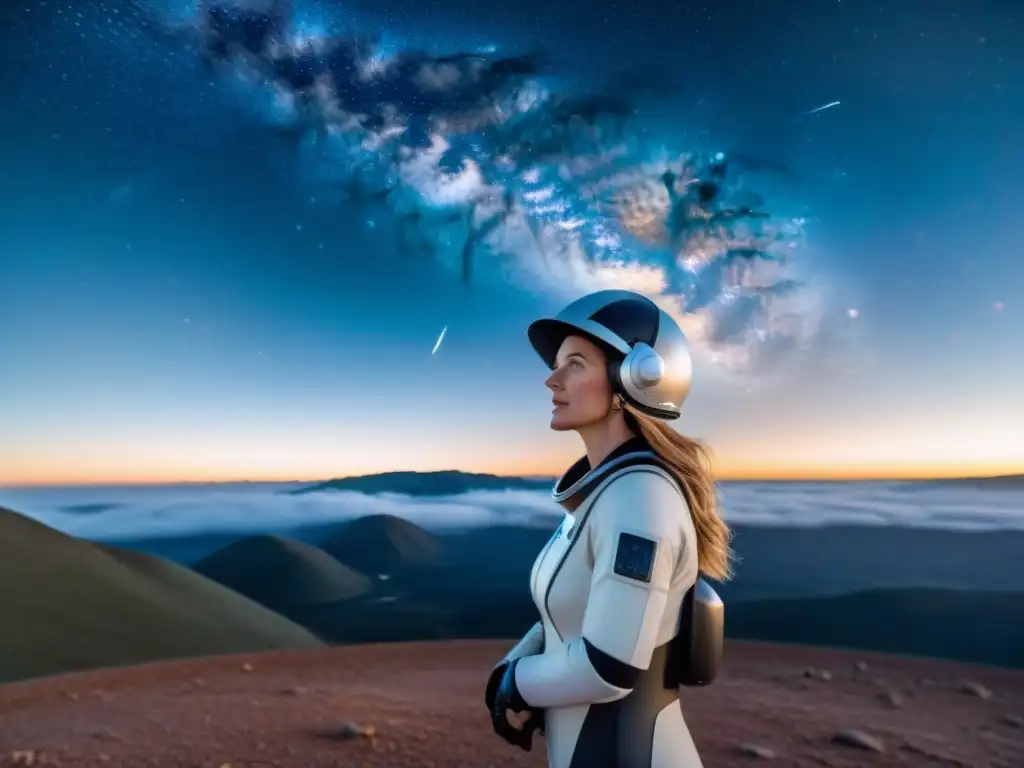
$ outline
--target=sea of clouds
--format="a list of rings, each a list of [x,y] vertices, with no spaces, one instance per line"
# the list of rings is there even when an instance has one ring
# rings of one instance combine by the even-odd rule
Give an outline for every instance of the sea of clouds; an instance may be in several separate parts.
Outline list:
[[[110,486],[0,489],[0,504],[68,534],[98,540],[136,539],[218,532],[281,532],[300,527],[337,522],[372,514],[393,514],[432,530],[507,524],[530,526],[552,526],[562,511],[543,491],[474,491],[447,497],[412,497],[394,494],[369,495],[341,490],[294,495],[287,493],[303,484],[232,484],[153,486]],[[855,482],[843,483],[750,483],[724,483],[721,496],[725,516],[730,523],[769,526],[819,526],[839,523],[961,530],[1024,529],[1024,489],[1003,490],[937,483]]]

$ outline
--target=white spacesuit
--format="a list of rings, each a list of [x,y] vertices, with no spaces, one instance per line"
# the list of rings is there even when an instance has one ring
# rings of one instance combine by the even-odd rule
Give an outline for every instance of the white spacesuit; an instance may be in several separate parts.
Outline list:
[[[684,598],[697,580],[696,534],[684,499],[671,475],[651,463],[633,463],[645,454],[629,452],[605,462],[583,481],[586,498],[570,494],[563,524],[538,557],[531,574],[531,592],[542,617],[544,648],[541,654],[519,658],[514,676],[520,695],[531,708],[543,709],[550,768],[699,768],[701,762],[684,722],[674,681],[666,681],[672,639],[676,638]]]
[[[529,585],[542,620],[498,664],[496,672],[506,669],[498,695],[498,719],[504,715],[503,702],[515,702],[513,709],[529,709],[542,718],[550,768],[701,768],[702,764],[684,720],[679,699],[679,685],[705,685],[715,678],[720,657],[724,607],[712,589],[698,577],[697,536],[686,497],[677,479],[640,436],[623,443],[593,470],[584,456],[557,482],[552,496],[565,510],[565,519],[534,562]],[[616,387],[635,403],[651,398],[649,411],[672,419],[688,389],[688,372],[675,353],[675,371],[687,374],[665,382],[675,389],[667,396],[642,375],[659,367],[628,352],[655,353],[662,370],[665,344],[676,325],[659,317],[649,341],[623,343],[625,358],[618,366],[623,376],[633,376]],[[613,305],[641,301],[632,294],[616,291],[592,295],[571,306],[556,320],[555,333],[582,332],[614,345],[619,331],[601,317],[624,318],[636,329],[636,310]],[[531,337],[542,356],[550,356],[558,340]],[[505,738],[528,749],[514,734]]]

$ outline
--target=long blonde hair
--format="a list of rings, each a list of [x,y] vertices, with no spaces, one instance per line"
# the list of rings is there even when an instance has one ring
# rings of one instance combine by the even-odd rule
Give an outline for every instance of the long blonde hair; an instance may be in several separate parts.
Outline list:
[[[648,443],[653,451],[667,464],[684,490],[696,531],[699,572],[719,582],[727,581],[733,574],[734,555],[730,546],[731,532],[717,510],[717,496],[709,453],[703,444],[672,429],[666,422],[647,415],[627,403],[622,403],[628,422]]]

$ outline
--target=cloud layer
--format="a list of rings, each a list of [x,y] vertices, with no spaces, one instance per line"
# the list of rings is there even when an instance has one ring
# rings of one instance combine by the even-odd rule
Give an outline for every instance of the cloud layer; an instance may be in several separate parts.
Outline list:
[[[387,494],[372,496],[348,492],[327,492],[299,495],[280,493],[294,485],[225,484],[154,487],[119,487],[0,489],[0,503],[73,535],[106,540],[169,536],[201,532],[254,532],[282,531],[307,525],[340,521],[370,514],[394,514],[431,529],[507,524],[552,526],[562,512],[543,491],[482,491],[441,498],[416,498]],[[816,526],[839,523],[963,530],[1006,529],[1024,530],[1024,492],[985,490],[944,485],[872,482],[868,483],[726,483],[722,492],[724,514],[730,523],[779,526]]]

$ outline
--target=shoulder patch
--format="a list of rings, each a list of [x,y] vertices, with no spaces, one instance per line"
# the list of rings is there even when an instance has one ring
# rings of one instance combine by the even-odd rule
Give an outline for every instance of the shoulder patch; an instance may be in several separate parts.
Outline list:
[[[632,580],[644,583],[651,583],[658,546],[656,541],[632,533],[620,532],[618,539],[613,568],[615,574]]]

